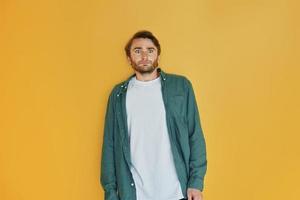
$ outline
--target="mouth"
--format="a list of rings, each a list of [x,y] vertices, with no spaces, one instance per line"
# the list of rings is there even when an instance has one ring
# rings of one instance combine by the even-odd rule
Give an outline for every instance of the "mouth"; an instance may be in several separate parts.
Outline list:
[[[139,64],[142,65],[147,65],[151,64],[151,61],[140,61]]]

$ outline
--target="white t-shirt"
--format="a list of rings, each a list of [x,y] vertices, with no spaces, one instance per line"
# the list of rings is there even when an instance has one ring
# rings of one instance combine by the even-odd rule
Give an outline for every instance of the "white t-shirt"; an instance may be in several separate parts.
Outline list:
[[[135,75],[130,81],[128,85],[126,100],[127,120],[132,162],[131,170],[136,188],[137,196],[137,200],[176,200],[184,198],[176,172],[173,159],[167,127],[166,120],[165,109],[162,96],[160,76],[154,80],[148,81],[138,81]]]

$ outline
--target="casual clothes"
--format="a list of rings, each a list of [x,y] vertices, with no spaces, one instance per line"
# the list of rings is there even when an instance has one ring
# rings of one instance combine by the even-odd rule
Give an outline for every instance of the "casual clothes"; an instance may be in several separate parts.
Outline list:
[[[166,145],[165,150],[170,148],[174,165],[176,174],[178,179],[183,197],[187,199],[187,188],[193,188],[203,190],[205,176],[207,167],[206,150],[206,145],[200,122],[200,119],[195,97],[191,83],[188,79],[183,76],[173,74],[165,73],[159,68],[157,69],[160,75],[161,93],[165,110],[165,117],[170,146],[164,142],[162,142]],[[115,86],[112,91],[109,97],[106,111],[101,164],[101,183],[105,192],[105,200],[139,200],[137,196],[139,189],[139,185],[137,175],[140,172],[138,168],[136,175],[133,173],[135,165],[139,166],[134,158],[131,144],[132,138],[129,137],[129,132],[134,133],[129,131],[126,107],[126,98],[130,80],[136,75],[133,75],[125,81]],[[154,177],[160,172],[156,171],[152,172]],[[173,184],[176,185],[175,177]],[[174,193],[178,192],[175,188]],[[176,197],[175,193],[175,199],[181,199]],[[167,152],[164,156],[168,156]],[[173,162],[168,162],[168,165]]]

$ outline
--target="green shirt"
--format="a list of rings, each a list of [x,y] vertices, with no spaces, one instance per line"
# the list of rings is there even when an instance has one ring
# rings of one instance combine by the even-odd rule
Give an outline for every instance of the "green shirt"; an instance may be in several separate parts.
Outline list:
[[[198,109],[192,85],[186,77],[178,75],[166,73],[158,68],[161,78],[161,85],[163,100],[165,105],[167,125],[175,167],[184,197],[187,198],[187,188],[194,188],[202,191],[204,186],[204,178],[207,170],[206,147],[205,141],[201,126]],[[109,97],[106,111],[102,151],[101,170],[101,183],[105,192],[105,200],[136,200],[136,195],[135,184],[130,170],[131,162],[127,123],[126,104],[126,94],[129,81],[136,74],[132,74],[127,80],[116,85],[113,89]]]

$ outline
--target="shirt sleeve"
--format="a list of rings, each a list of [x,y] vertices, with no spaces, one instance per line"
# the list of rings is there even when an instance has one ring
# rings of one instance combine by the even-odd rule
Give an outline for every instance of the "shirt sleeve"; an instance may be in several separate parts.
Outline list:
[[[187,79],[187,89],[188,93],[187,106],[187,118],[189,137],[190,154],[189,165],[189,173],[188,188],[193,188],[198,189],[202,191],[204,187],[204,179],[206,172],[207,168],[206,147],[205,139],[203,133],[200,121],[200,118],[197,104],[195,96],[191,82]]]
[[[105,193],[105,200],[119,200],[119,198],[117,192],[116,176],[115,172],[114,151],[114,123],[115,125],[114,118],[115,111],[114,113],[113,98],[113,92],[112,92],[109,97],[107,105],[106,113],[105,117],[104,132],[102,149],[101,170],[101,176],[100,180]]]

